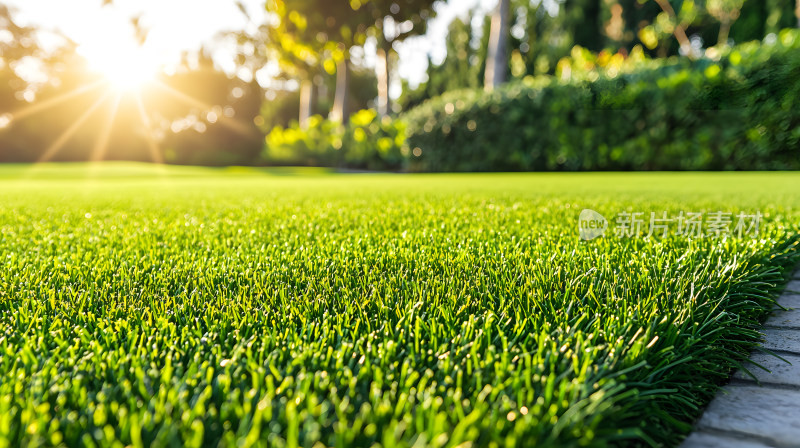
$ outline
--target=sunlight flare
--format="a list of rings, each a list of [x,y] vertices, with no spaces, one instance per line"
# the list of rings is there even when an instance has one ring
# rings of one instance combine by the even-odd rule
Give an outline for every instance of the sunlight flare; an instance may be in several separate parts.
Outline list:
[[[41,163],[49,161],[61,148],[78,130],[81,126],[91,115],[106,99],[110,95],[107,93],[103,95],[94,103],[68,128],[52,143],[38,159],[36,163]]]
[[[140,118],[145,128],[145,137],[153,162],[159,165],[164,163],[158,143],[152,134],[152,123],[148,115],[142,99],[140,95],[136,95],[136,103]]]
[[[118,113],[122,95],[117,94],[113,99],[108,115],[105,120],[103,126],[100,130],[89,160],[91,162],[98,162],[103,159],[108,149],[110,137],[113,130],[114,122]]]
[[[166,84],[157,80],[154,85],[163,90],[168,94],[190,106],[203,110],[209,111],[213,109],[213,106],[197,99]],[[227,128],[241,135],[247,136],[252,134],[252,130],[241,122],[233,118],[222,116],[218,116],[218,122]]]
[[[77,51],[88,61],[90,69],[104,76],[115,90],[122,92],[137,91],[153,81],[162,68],[157,55],[146,46],[140,45],[131,38],[123,36],[102,39],[81,45]]]
[[[86,85],[80,86],[70,91],[49,99],[29,105],[9,115],[11,120],[20,120],[29,116],[56,106],[76,97],[94,90],[103,84],[103,80],[99,80]]]

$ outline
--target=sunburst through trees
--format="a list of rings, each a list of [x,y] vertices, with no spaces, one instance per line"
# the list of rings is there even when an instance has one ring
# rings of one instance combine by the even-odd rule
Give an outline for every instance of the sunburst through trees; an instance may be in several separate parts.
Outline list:
[[[132,30],[108,31],[103,39],[80,45],[67,40],[55,50],[46,52],[38,48],[37,29],[15,25],[7,8],[0,10],[0,18],[11,37],[0,43],[0,100],[0,161],[24,162],[73,161],[93,161],[121,159],[155,162],[226,164],[252,159],[261,148],[261,136],[252,120],[258,115],[262,91],[257,84],[244,82],[220,72],[203,50],[185,55],[181,63],[166,72],[157,52]]]

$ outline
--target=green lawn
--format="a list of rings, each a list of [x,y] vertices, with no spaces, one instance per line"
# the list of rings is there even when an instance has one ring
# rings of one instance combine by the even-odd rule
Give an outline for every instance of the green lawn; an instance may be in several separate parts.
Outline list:
[[[460,446],[603,445],[624,440],[676,444],[714,392],[758,338],[758,325],[796,260],[800,224],[800,173],[345,175],[322,170],[211,169],[108,164],[0,168],[0,445],[175,446]],[[578,213],[588,207],[613,220],[619,212],[690,212],[760,212],[764,216],[757,237],[690,238],[673,231],[664,239],[606,237],[586,242],[578,238]]]

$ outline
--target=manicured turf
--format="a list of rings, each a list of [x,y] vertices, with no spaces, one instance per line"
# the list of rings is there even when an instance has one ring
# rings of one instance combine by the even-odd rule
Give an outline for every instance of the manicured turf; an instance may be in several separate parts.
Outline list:
[[[0,167],[0,445],[129,445],[412,446],[602,445],[623,440],[675,444],[719,384],[758,338],[758,323],[797,257],[800,174],[634,174],[341,175],[319,170],[217,170],[119,165]],[[691,239],[674,233],[661,239],[603,237],[589,242],[578,239],[578,212],[591,207],[612,220],[618,212],[760,212],[765,216],[757,238]]]

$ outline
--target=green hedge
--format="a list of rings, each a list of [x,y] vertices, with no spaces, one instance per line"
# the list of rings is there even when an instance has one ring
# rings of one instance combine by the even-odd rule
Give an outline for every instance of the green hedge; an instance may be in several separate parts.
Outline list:
[[[612,77],[601,76],[592,81],[584,80],[567,82],[552,79],[517,82],[488,94],[478,90],[452,92],[431,100],[404,114],[411,151],[409,169],[417,171],[530,171],[627,170],[759,170],[800,169],[800,34],[795,30],[785,30],[771,43],[752,42],[735,47],[718,59],[647,61],[639,69]]]

